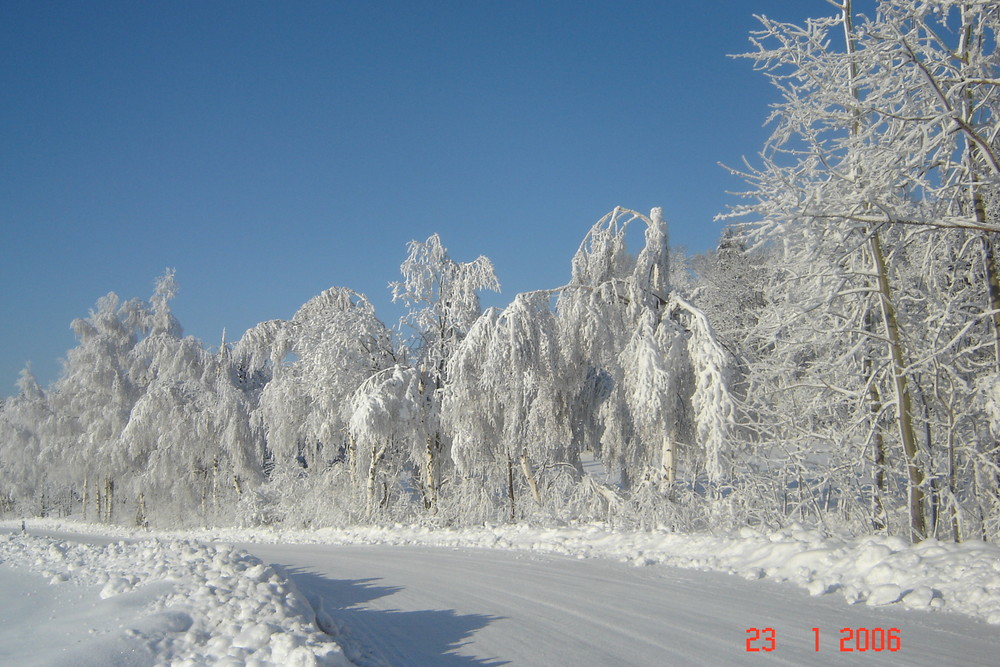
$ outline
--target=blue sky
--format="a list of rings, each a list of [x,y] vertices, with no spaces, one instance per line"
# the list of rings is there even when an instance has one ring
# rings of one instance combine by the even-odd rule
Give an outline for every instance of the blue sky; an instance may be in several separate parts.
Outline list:
[[[823,0],[718,0],[714,2],[444,1],[424,2],[58,2],[5,0],[0,6],[0,314],[0,395],[12,394],[19,371],[29,359],[43,385],[57,378],[60,358],[76,344],[68,325],[108,292],[147,299],[164,267],[175,267],[180,291],[173,308],[186,332],[216,346],[224,326],[233,340],[259,321],[290,317],[304,301],[330,286],[343,285],[367,294],[389,325],[401,315],[385,286],[398,276],[408,241],[438,232],[456,260],[468,261],[483,253],[493,260],[504,291],[486,303],[504,305],[516,292],[558,286],[568,279],[570,258],[590,225],[616,205],[642,210],[664,206],[673,242],[697,253],[713,247],[722,228],[712,218],[735,200],[724,193],[742,185],[717,165],[755,155],[767,134],[762,125],[775,94],[749,62],[726,57],[747,50],[754,12],[794,22],[832,11]]]

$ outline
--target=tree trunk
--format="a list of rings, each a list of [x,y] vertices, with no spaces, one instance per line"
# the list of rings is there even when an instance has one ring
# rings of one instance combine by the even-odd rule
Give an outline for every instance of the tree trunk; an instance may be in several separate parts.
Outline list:
[[[438,458],[437,454],[440,450],[440,434],[435,434],[427,438],[424,456],[424,477],[423,481],[424,491],[424,500],[425,508],[433,513],[436,509],[438,497]]]
[[[949,417],[950,422],[949,426],[948,443],[948,478],[949,500],[952,505],[952,525],[953,539],[957,542],[963,541],[960,519],[960,508],[955,499],[956,493],[956,455],[954,443],[953,426],[953,412],[950,412]]]
[[[211,489],[212,501],[213,515],[217,514],[219,505],[218,490],[218,478],[220,467],[218,459],[215,459],[212,468],[212,474]]]
[[[997,372],[1000,373],[1000,268],[998,268],[993,243],[984,234],[981,238],[983,253],[983,262],[987,280],[989,306],[992,313],[990,319],[993,326],[994,340],[994,350]],[[973,203],[977,221],[985,221],[987,217],[985,204],[979,189],[973,186]],[[995,470],[1000,468],[1000,455],[994,453],[990,458]],[[993,474],[995,488],[1000,488],[1000,475]],[[953,516],[954,529],[958,536],[957,516]],[[995,441],[992,450],[996,452],[1000,450],[1000,446]],[[948,456],[953,457],[955,452],[950,451]]]
[[[871,419],[873,458],[872,515],[872,526],[875,531],[885,530],[887,526],[887,518],[883,498],[885,491],[885,447],[879,418],[883,407],[880,392],[874,377],[874,362],[870,354],[865,353],[863,364],[863,379],[868,385],[869,414]],[[864,331],[874,339],[875,329],[871,310],[866,309],[864,320]]]
[[[997,158],[989,144],[977,140],[968,129],[974,125],[973,118],[976,105],[972,97],[972,88],[966,88],[961,99],[961,113],[966,146],[965,155],[968,172],[970,205],[977,223],[984,223],[988,220],[987,206],[982,189],[982,180],[979,175],[982,167],[996,175],[1000,172]],[[995,359],[1000,371],[1000,276],[994,255],[993,245],[984,233],[981,237],[984,269],[987,279],[987,290],[993,328]],[[974,41],[974,26],[967,12],[968,7],[962,7],[962,36],[957,57],[968,66],[970,54],[969,50]]]
[[[675,454],[674,439],[670,433],[666,433],[663,438],[661,449],[661,464],[663,477],[668,487],[672,487],[675,480]]]
[[[987,279],[989,307],[993,311],[990,319],[993,326],[995,359],[998,371],[1000,371],[1000,271],[997,266],[993,245],[989,239],[984,236],[981,239],[983,250],[983,262]],[[977,207],[977,219],[980,211]]]
[[[874,450],[873,509],[873,527],[877,532],[887,529],[887,516],[883,499],[886,490],[885,475],[885,451],[883,438],[880,430],[876,430],[873,446]]]
[[[533,498],[536,503],[541,504],[541,498],[536,479],[531,469],[526,453],[522,453],[520,456],[520,464]]]
[[[144,493],[140,493],[137,500],[135,523],[137,527],[147,527],[146,513],[146,509],[144,497]]]
[[[103,520],[107,523],[111,523],[113,519],[114,482],[109,477],[105,481],[104,504],[104,515]]]
[[[923,474],[917,455],[917,443],[912,418],[912,401],[908,386],[901,337],[889,284],[888,274],[878,229],[872,231],[870,243],[876,270],[878,289],[881,300],[881,307],[890,350],[892,377],[896,400],[896,419],[901,443],[904,451],[908,480],[908,499],[910,526],[910,539],[915,542],[924,539],[927,535],[924,509]]]
[[[86,523],[87,515],[88,487],[89,478],[85,475],[83,486],[82,499],[82,520]]]
[[[358,472],[357,468],[358,464],[357,455],[357,444],[355,439],[352,435],[348,435],[347,458],[347,462],[350,474],[351,485],[353,489],[356,489],[358,485]]]
[[[510,508],[510,513],[509,518],[512,523],[516,520],[516,509],[514,485],[513,462],[508,455],[507,464],[507,489]]]
[[[367,478],[366,493],[367,502],[370,509],[374,508],[376,504],[375,501],[376,481],[378,465],[384,456],[386,451],[386,445],[374,446],[372,448]]]

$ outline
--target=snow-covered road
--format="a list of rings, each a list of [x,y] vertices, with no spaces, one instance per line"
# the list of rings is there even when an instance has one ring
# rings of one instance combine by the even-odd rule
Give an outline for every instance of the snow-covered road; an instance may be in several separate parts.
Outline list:
[[[302,590],[320,595],[328,612],[348,634],[347,656],[362,664],[419,665],[640,665],[803,664],[994,665],[1000,650],[995,627],[957,614],[852,606],[837,596],[813,597],[795,586],[662,566],[634,567],[612,561],[489,550],[422,547],[240,544],[263,560],[284,566]],[[900,650],[841,652],[841,628],[866,628],[865,638],[872,638],[874,628],[899,628]],[[748,628],[774,628],[774,651],[747,652]],[[769,633],[763,632],[752,647],[770,648]],[[817,653],[813,628],[820,628],[820,645]],[[857,648],[854,639],[844,647]]]
[[[480,548],[440,544],[463,535],[396,530],[395,538],[436,540],[433,545],[335,543],[335,539],[373,538],[372,534],[271,535],[277,542],[241,542],[270,537],[236,530],[228,538],[206,531],[198,540],[143,536],[113,544],[114,538],[80,534],[55,525],[32,527],[26,537],[0,533],[0,664],[22,664],[29,656],[37,664],[107,664],[117,650],[116,663],[142,665],[186,656],[181,664],[208,665],[221,656],[257,659],[260,664],[286,664],[280,657],[296,646],[332,665],[343,664],[344,654],[360,665],[719,665],[723,664],[996,665],[1000,649],[995,625],[980,619],[994,616],[996,550],[981,544],[950,548],[928,544],[870,557],[882,547],[868,543],[823,549],[810,542],[757,540],[719,541],[720,549],[744,553],[742,572],[753,577],[761,565],[792,578],[805,562],[821,568],[795,584],[676,567],[656,561],[650,535],[639,551],[640,536],[593,534],[593,547],[604,543],[609,554],[623,546],[628,558],[576,557],[542,551],[544,546],[566,546],[571,534],[515,532],[530,549]],[[841,581],[848,591],[866,579],[876,582],[858,599],[877,597],[887,577],[912,587],[900,568],[908,562],[913,581],[932,586],[938,601],[979,612],[979,619],[963,614],[905,608],[905,602],[882,606],[850,605],[842,592],[818,596],[820,580]],[[293,578],[293,587],[254,558],[224,545],[234,543]],[[276,640],[248,642],[245,635],[263,623]],[[700,539],[688,536],[672,549],[701,553]],[[859,576],[851,576],[846,554],[856,554]],[[900,644],[895,652],[886,645],[891,627]],[[343,656],[317,626],[329,631],[344,650]],[[191,629],[173,627],[181,611]],[[307,537],[325,537],[324,544],[301,543]],[[485,542],[483,534],[463,537]]]

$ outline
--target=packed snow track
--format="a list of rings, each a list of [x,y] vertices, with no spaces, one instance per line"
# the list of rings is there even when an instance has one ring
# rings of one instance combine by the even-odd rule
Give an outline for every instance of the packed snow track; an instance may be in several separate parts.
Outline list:
[[[244,548],[265,561],[283,565],[301,590],[321,596],[326,610],[343,630],[346,655],[361,665],[619,665],[824,664],[893,665],[995,664],[1000,646],[993,625],[956,614],[849,605],[836,596],[813,597],[796,586],[662,566],[636,567],[612,561],[479,549],[450,549],[438,547],[291,545],[243,544]],[[876,628],[899,628],[899,650],[857,651],[856,639],[842,643],[853,652],[841,651],[842,628],[866,628],[865,638],[874,637]],[[761,630],[761,637],[753,642],[753,627]],[[813,628],[819,628],[819,652]]]

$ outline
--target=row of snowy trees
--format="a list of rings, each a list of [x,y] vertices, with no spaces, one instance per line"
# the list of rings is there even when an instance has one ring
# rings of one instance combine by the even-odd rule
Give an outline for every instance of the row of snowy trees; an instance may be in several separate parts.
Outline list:
[[[88,318],[73,322],[80,344],[69,352],[62,377],[46,392],[24,371],[19,394],[4,403],[0,425],[0,478],[7,510],[76,512],[105,521],[121,520],[121,506],[138,522],[187,523],[215,520],[320,522],[425,516],[445,521],[477,521],[574,514],[573,503],[591,504],[604,518],[637,488],[651,487],[666,499],[686,469],[688,482],[720,480],[736,409],[728,391],[729,355],[717,341],[703,314],[671,288],[666,226],[658,208],[649,217],[618,208],[595,225],[574,257],[571,283],[558,289],[518,295],[508,308],[480,311],[478,291],[499,288],[491,263],[483,257],[467,264],[452,260],[436,235],[412,245],[392,294],[411,308],[404,320],[415,336],[403,343],[384,326],[365,297],[342,287],[329,289],[303,305],[290,320],[263,322],[211,354],[195,338],[184,338],[168,304],[177,290],[172,271],[164,274],[149,302],[103,297]],[[634,224],[645,225],[645,245],[636,257],[625,250],[626,231]],[[590,475],[582,462],[596,458],[611,474]]]
[[[570,281],[562,287],[517,295],[507,308],[480,311],[478,292],[500,288],[490,261],[456,262],[435,236],[412,244],[391,293],[409,309],[398,331],[385,327],[364,295],[334,287],[304,304],[290,320],[263,322],[213,353],[182,333],[168,306],[177,288],[169,271],[148,302],[104,296],[89,317],[72,323],[79,339],[58,382],[43,391],[27,372],[0,411],[0,503],[7,512],[78,512],[91,519],[185,524],[205,522],[292,522],[303,525],[410,519],[452,524],[529,520],[606,520],[620,525],[706,528],[809,522],[856,532],[885,531],[915,539],[1000,537],[1000,273],[996,258],[1000,207],[1000,8],[990,1],[880,0],[858,11],[849,0],[830,1],[837,15],[793,25],[762,18],[750,57],[778,89],[772,135],[758,159],[737,171],[749,186],[717,251],[690,260],[670,250],[663,215],[616,209],[593,225],[573,258]],[[644,231],[642,247],[631,253],[624,242],[635,225]]]
[[[101,298],[88,318],[71,323],[80,344],[69,352],[60,379],[47,391],[42,390],[27,369],[22,374],[19,394],[4,403],[0,431],[0,462],[6,503],[44,514],[56,505],[65,509],[71,497],[84,517],[113,520],[117,501],[127,500],[139,523],[145,523],[147,502],[163,503],[169,497],[169,509],[181,519],[199,506],[203,515],[209,500],[217,506],[227,484],[240,490],[241,480],[255,482],[260,480],[263,443],[250,426],[251,399],[234,380],[224,354],[212,355],[194,338],[180,338],[181,328],[169,309],[169,301],[177,291],[172,271],[168,271],[158,282],[150,302],[134,299],[124,303],[113,293]]]

